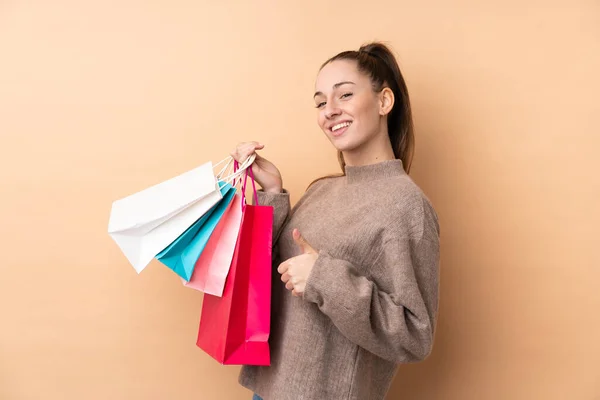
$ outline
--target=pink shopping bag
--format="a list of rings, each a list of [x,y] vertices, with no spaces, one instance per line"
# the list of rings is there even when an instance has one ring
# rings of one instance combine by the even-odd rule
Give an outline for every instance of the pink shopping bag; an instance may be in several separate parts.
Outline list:
[[[197,340],[197,345],[221,364],[232,365],[270,365],[270,354],[269,345],[271,298],[271,259],[273,208],[269,206],[248,205],[243,197],[241,207],[243,208],[241,225],[232,261],[222,297],[205,294],[203,302]],[[246,177],[252,174],[250,167],[246,171]],[[257,194],[254,188],[255,200]]]
[[[182,280],[183,284],[188,287],[216,296],[222,296],[227,276],[229,272],[233,257],[241,224],[242,216],[242,195],[236,194],[228,208],[214,230],[203,251],[195,264],[194,271],[189,281]]]

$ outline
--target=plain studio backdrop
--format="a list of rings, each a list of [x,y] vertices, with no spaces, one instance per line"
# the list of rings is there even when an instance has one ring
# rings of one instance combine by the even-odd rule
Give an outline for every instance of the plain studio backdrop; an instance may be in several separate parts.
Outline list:
[[[411,175],[433,202],[440,216],[442,239],[440,315],[434,351],[424,363],[402,366],[387,399],[434,400],[600,400],[600,261],[597,229],[600,225],[600,100],[600,3],[596,1],[319,1],[287,2],[265,1],[36,1],[0,0],[0,230],[1,234],[0,319],[0,399],[250,399],[251,393],[237,385],[238,366],[221,366],[195,346],[203,294],[183,286],[176,275],[155,260],[138,276],[107,233],[111,202],[208,161],[221,161],[239,141],[257,140],[267,144],[263,154],[279,166],[295,203],[313,178],[338,171],[335,152],[317,126],[312,96],[317,69],[330,56],[372,40],[386,41],[396,53],[410,91],[416,128],[416,153]]]

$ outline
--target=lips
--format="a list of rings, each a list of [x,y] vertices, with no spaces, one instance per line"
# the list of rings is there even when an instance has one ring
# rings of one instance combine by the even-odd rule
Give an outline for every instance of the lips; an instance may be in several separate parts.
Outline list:
[[[335,132],[340,129],[345,128],[351,125],[352,122],[350,121],[345,121],[336,124],[330,127],[331,132]]]
[[[344,134],[352,123],[352,121],[341,121],[343,122],[338,122],[329,126],[328,128],[331,133],[332,137],[338,137]]]

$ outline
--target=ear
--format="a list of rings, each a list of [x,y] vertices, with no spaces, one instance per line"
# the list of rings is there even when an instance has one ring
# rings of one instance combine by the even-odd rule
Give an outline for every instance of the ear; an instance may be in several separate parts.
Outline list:
[[[390,113],[393,107],[395,100],[394,93],[389,87],[385,87],[379,94],[379,114],[384,116]]]

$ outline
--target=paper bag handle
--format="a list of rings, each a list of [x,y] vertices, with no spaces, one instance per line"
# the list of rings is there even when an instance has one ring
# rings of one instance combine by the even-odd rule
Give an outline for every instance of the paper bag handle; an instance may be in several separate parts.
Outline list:
[[[258,205],[258,197],[254,178],[253,173],[251,166],[250,165],[247,169],[246,167],[244,179],[242,186],[242,208],[244,208],[246,204],[246,196],[245,194],[246,186],[248,175],[250,175],[253,188],[254,200],[254,204]],[[235,170],[236,172],[239,167],[238,161],[234,161],[234,172]]]
[[[217,179],[223,182],[227,183],[231,182],[234,187],[236,183],[236,179],[242,175],[246,169],[250,167],[256,158],[256,154],[253,154],[245,160],[241,165],[237,162],[237,168],[235,168],[236,164],[234,162],[234,172],[231,174],[224,177],[222,176],[225,171],[228,167],[232,161],[236,161],[231,157],[230,157],[222,161],[217,164],[218,165],[222,163],[226,160],[228,160],[226,167],[221,170],[217,176]]]

